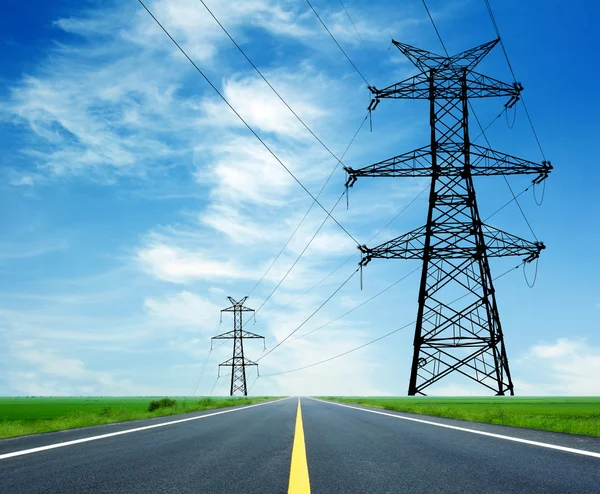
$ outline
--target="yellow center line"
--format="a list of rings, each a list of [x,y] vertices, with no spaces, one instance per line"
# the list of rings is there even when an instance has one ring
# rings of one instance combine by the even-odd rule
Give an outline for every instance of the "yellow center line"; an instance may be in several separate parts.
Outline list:
[[[288,494],[310,494],[310,485],[307,461],[301,410],[300,399],[298,399],[298,404],[292,455],[289,483]]]

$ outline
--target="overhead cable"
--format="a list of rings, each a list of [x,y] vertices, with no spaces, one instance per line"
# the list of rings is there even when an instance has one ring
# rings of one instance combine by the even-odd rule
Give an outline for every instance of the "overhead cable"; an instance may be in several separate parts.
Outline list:
[[[343,0],[340,0],[340,4],[341,4],[346,14],[356,33],[361,42],[364,46],[364,41],[357,28],[344,3]]]
[[[299,325],[282,340],[276,345],[269,350],[260,357],[257,361],[258,362],[263,359],[272,352],[280,346],[292,336],[301,328],[335,296],[350,280],[359,270],[357,267],[351,274],[320,306],[316,309]]]
[[[330,149],[310,128],[296,112],[292,108],[268,80],[231,35],[203,0],[199,1],[239,51],[253,68],[279,99],[289,110],[304,127],[337,162],[334,168],[321,188],[316,197],[319,198],[328,183],[340,164],[345,165],[342,161],[368,117],[368,113],[364,118],[349,144],[343,154],[339,159]],[[314,206],[315,202],[313,202],[291,235],[265,272],[253,287],[248,294],[250,296],[262,281],[285,250]],[[299,257],[284,277],[285,278],[299,259]],[[315,237],[314,236],[304,250],[305,251]],[[275,289],[284,281],[282,279]],[[334,212],[332,208],[330,212]]]
[[[339,43],[328,28],[313,6],[309,0],[305,0],[310,7],[314,13],[329,35],[349,62],[355,70],[367,85],[367,86],[371,86],[367,80],[360,71]]]
[[[197,71],[240,120],[244,125],[257,139],[262,145],[276,160],[286,171],[302,188],[337,225],[358,245],[361,245],[344,226],[335,218],[327,210],[319,201],[294,174],[246,121],[237,111],[225,97],[204,73],[166,29],[148,8],[142,0],[137,0],[163,31],[193,66]]]
[[[250,291],[248,295],[251,295],[268,273],[269,273],[273,266],[280,257],[296,234],[312,209],[315,203],[313,202],[284,245],[277,255],[270,264],[267,269]],[[367,119],[368,115],[366,115],[352,138],[338,162],[328,177],[317,195],[317,199],[321,195],[344,157],[352,145]],[[305,251],[315,238],[316,233],[311,239],[303,251]],[[339,199],[330,211],[332,213],[339,202]],[[294,266],[300,258],[299,258],[294,262]]]
[[[498,39],[500,40],[500,44],[508,65],[510,71],[513,77],[514,82],[517,82],[516,76],[509,58],[504,42],[502,38],[490,4],[489,0],[484,0],[492,23]],[[537,133],[525,102],[522,95],[520,98],[524,108],[528,120],[534,136],[541,153],[544,160],[546,160],[546,157]]]
[[[339,320],[345,317],[355,311],[366,305],[406,279],[413,274],[418,271],[422,269],[421,266],[417,266],[417,267],[393,283],[363,302],[358,305],[347,311],[341,315],[318,327],[310,331],[301,334],[288,341],[295,341],[299,339],[314,333],[319,330],[326,327]]]
[[[339,354],[317,362],[297,368],[279,372],[267,374],[264,374],[260,377],[271,377],[294,372],[317,366],[322,364],[342,357],[366,347],[401,331],[402,330],[415,324],[417,321],[413,321],[407,324],[374,339],[359,346]],[[500,275],[492,280],[496,281],[512,271],[519,268],[522,263],[509,269]],[[450,302],[450,305],[454,303],[468,295],[468,293]]]
[[[223,25],[206,4],[204,0],[199,0],[208,12],[227,36],[252,67],[279,99],[289,110],[304,127],[339,164],[343,164],[340,160],[344,158],[338,158],[330,149],[309,127],[303,120],[291,107],[275,88],[272,85],[258,68],[252,61]]]
[[[314,240],[325,224],[329,217],[326,216],[308,242],[281,279],[255,312],[255,314],[259,312],[273,295],[285,280],[299,261],[306,251],[310,246]],[[336,208],[339,203],[344,196],[345,193],[342,193],[334,205],[332,211]]]
[[[275,311],[275,314],[294,304],[313,290],[319,286],[334,274],[352,259],[360,253],[356,252],[347,258],[332,271],[318,282],[289,303]],[[367,242],[368,244],[377,237],[403,214],[425,191],[429,189],[429,185],[423,189],[406,205],[383,227],[378,230]]]

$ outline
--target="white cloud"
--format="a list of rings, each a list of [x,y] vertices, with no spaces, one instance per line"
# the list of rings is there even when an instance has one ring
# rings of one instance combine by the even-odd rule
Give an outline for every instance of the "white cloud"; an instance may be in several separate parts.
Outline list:
[[[541,343],[534,346],[531,350],[532,356],[537,358],[553,360],[576,355],[577,351],[581,349],[583,342],[580,340],[571,340],[567,338],[559,338],[554,344]]]
[[[28,363],[36,365],[40,372],[51,375],[71,379],[81,379],[86,373],[83,362],[79,359],[67,358],[60,356],[53,352],[45,350],[40,350],[32,348],[26,348],[14,353],[17,358]]]
[[[24,175],[20,176],[15,176],[8,182],[12,185],[17,186],[31,186],[34,184],[34,180],[33,176],[29,175]]]
[[[196,294],[186,291],[182,291],[178,293],[161,299],[155,298],[149,298],[145,300],[144,305],[149,312],[151,317],[156,317],[167,322],[171,327],[180,326],[186,327],[193,331],[197,331],[198,328],[205,329],[214,329],[221,307],[214,303]]]
[[[293,138],[305,137],[306,130],[279,98],[271,91],[263,80],[258,77],[238,77],[226,81],[224,85],[224,96],[249,125],[256,130]],[[298,92],[298,86],[303,86],[307,89],[325,83],[316,71],[305,65],[296,73],[283,73],[272,71],[265,74],[270,83],[276,88],[278,92],[302,119],[311,127],[326,115],[325,109],[317,107],[314,102],[315,96],[309,91]],[[202,105],[206,120],[213,125],[223,127],[231,126],[242,127],[241,121],[220,100],[206,99]]]
[[[40,344],[33,340],[15,342],[12,346],[12,355],[16,360],[18,368],[23,368],[28,370],[9,373],[8,377],[14,390],[21,394],[36,395],[78,395],[95,394],[116,395],[133,394],[136,390],[134,383],[109,371],[96,371],[87,369],[82,359],[69,357],[54,350],[39,348]]]
[[[600,382],[597,378],[600,374],[600,348],[588,344],[585,338],[560,338],[553,342],[541,342],[535,345],[527,352],[523,358],[517,361],[517,367],[520,371],[520,375],[529,375],[523,381],[524,389],[535,395],[571,395],[580,396],[600,394]]]
[[[191,251],[163,244],[155,243],[139,250],[136,257],[144,269],[159,279],[175,283],[184,283],[196,280],[212,280],[220,278],[233,279],[242,279],[251,278],[254,274],[232,260],[217,260],[208,258],[214,253],[207,251]]]

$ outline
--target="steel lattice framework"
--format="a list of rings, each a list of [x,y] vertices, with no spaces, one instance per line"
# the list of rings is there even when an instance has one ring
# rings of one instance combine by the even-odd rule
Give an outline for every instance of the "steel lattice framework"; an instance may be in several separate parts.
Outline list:
[[[238,393],[247,397],[246,371],[246,367],[251,366],[257,366],[258,373],[258,364],[246,358],[244,354],[243,339],[258,339],[262,338],[264,344],[264,337],[247,331],[243,331],[243,318],[242,316],[244,312],[254,312],[254,309],[246,308],[244,304],[248,297],[245,297],[239,301],[235,301],[232,297],[227,297],[232,305],[220,312],[233,312],[234,316],[234,329],[211,338],[211,349],[212,347],[212,340],[229,339],[234,339],[232,358],[227,360],[219,365],[219,377],[221,367],[232,367],[231,376],[230,395],[233,396]]]
[[[369,110],[373,110],[382,98],[428,100],[430,104],[430,145],[360,169],[345,168],[348,174],[347,186],[353,186],[358,177],[431,177],[428,215],[426,225],[376,247],[359,246],[363,256],[361,267],[374,258],[418,259],[423,261],[414,344],[414,349],[408,395],[424,394],[425,389],[451,373],[457,372],[485,386],[499,395],[514,394],[488,257],[523,256],[524,263],[537,259],[544,246],[541,242],[531,242],[482,223],[478,209],[473,181],[474,176],[535,174],[534,183],[542,182],[552,170],[550,162],[535,163],[470,143],[469,133],[469,98],[508,97],[507,108],[516,103],[523,88],[520,83],[508,84],[473,71],[499,40],[495,40],[451,57],[440,56],[396,41],[392,42],[421,72],[417,75],[381,90],[370,86],[373,97]]]

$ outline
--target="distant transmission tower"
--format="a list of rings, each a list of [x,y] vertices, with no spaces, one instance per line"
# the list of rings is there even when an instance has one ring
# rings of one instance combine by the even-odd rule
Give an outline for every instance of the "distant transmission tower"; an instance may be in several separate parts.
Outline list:
[[[530,242],[482,223],[478,209],[472,176],[538,174],[533,182],[537,184],[546,179],[552,167],[548,160],[538,164],[470,143],[469,133],[469,98],[509,97],[505,108],[510,108],[518,101],[523,88],[520,83],[507,84],[472,70],[500,40],[495,40],[451,57],[440,56],[399,42],[392,42],[419,70],[420,74],[381,90],[369,87],[374,96],[369,109],[373,110],[382,98],[429,100],[431,137],[429,145],[399,156],[356,170],[348,168],[348,186],[353,186],[358,177],[431,177],[427,225],[373,248],[359,247],[364,256],[360,265],[365,266],[372,258],[418,259],[423,261],[411,373],[408,395],[424,394],[425,389],[451,373],[457,372],[485,386],[499,395],[514,394],[488,258],[508,256],[524,256],[524,263],[537,259],[544,246],[540,241]]]
[[[258,372],[258,364],[246,358],[244,354],[243,339],[257,339],[262,338],[264,343],[264,337],[247,331],[243,331],[243,321],[242,316],[243,312],[254,312],[254,310],[243,306],[248,297],[245,297],[237,302],[231,297],[227,297],[233,305],[220,312],[233,312],[234,316],[234,330],[230,331],[211,338],[211,349],[212,347],[212,340],[229,339],[234,339],[233,350],[233,355],[231,359],[219,364],[219,376],[221,367],[232,367],[231,376],[230,395],[233,396],[239,393],[247,397],[246,372],[246,367],[251,366],[257,366],[257,374]]]

